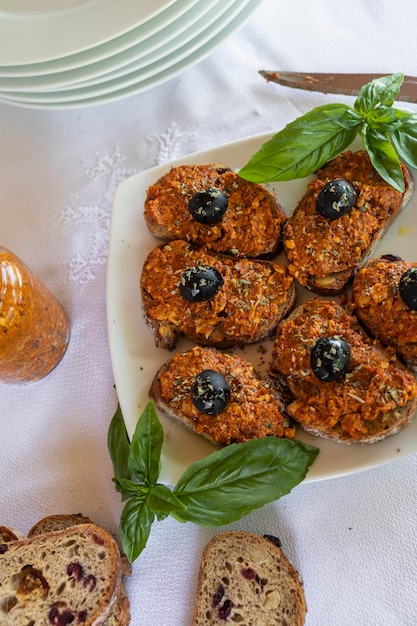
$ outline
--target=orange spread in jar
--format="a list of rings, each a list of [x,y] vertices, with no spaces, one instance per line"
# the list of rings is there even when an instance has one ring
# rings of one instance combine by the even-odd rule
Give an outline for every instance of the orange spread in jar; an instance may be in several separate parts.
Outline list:
[[[154,232],[153,224],[160,230],[159,235],[171,239],[184,239],[198,245],[206,245],[211,249],[218,252],[227,252],[237,256],[258,257],[265,251],[270,252],[276,249],[286,217],[276,200],[263,186],[243,180],[229,168],[210,165],[197,165],[195,166],[181,166],[174,168],[148,189],[145,205],[145,217],[152,232]],[[220,222],[212,224],[201,224],[192,217],[188,208],[189,199],[197,192],[204,191],[212,186],[226,193],[228,198],[228,207]]]
[[[0,246],[0,380],[11,383],[28,382],[38,380],[50,372],[57,364],[65,353],[69,338],[69,322],[65,312],[53,295],[17,256]]]
[[[322,278],[354,267],[366,256],[370,248],[378,238],[381,230],[398,212],[404,195],[392,187],[381,178],[373,167],[366,152],[360,151],[355,153],[347,152],[337,157],[317,172],[317,178],[310,182],[307,190],[287,224],[284,234],[284,246],[289,263],[289,271],[301,285],[306,285],[310,277]],[[331,220],[321,216],[316,210],[316,199],[327,182],[341,177],[351,183],[357,194],[356,204],[350,211],[337,219]],[[402,166],[405,179],[409,179],[409,172]]]
[[[250,439],[273,435],[292,439],[295,435],[295,428],[288,426],[288,421],[281,413],[281,403],[274,395],[274,389],[258,377],[251,365],[240,357],[210,349],[195,347],[189,351],[175,355],[159,377],[161,399],[170,405],[173,412],[180,415],[185,415],[195,431],[208,437],[213,443],[225,445],[235,442],[243,442]],[[191,399],[191,389],[197,375],[205,369],[211,369],[219,372],[225,377],[231,388],[230,402],[223,411],[216,416],[207,415],[196,408]]]
[[[202,248],[196,249],[184,241],[178,240],[154,249],[146,260],[141,278],[141,287],[146,298],[152,300],[147,309],[147,315],[149,319],[163,322],[167,320],[175,326],[179,332],[189,337],[198,336],[209,342],[211,334],[220,328],[223,335],[233,340],[237,338],[250,342],[259,331],[260,325],[266,325],[277,318],[283,303],[287,300],[288,291],[293,285],[293,280],[285,266],[269,262],[244,259],[217,258]],[[182,274],[188,267],[209,265],[219,271],[224,281],[222,288],[209,301],[188,303],[180,294],[179,283]]]
[[[287,413],[302,425],[308,425],[323,431],[330,431],[337,427],[348,437],[359,439],[372,432],[372,422],[404,406],[417,395],[417,384],[410,372],[398,364],[392,351],[383,351],[363,333],[354,317],[350,316],[334,303],[314,298],[299,316],[281,323],[273,350],[271,368],[276,374],[285,377],[294,399],[287,407]],[[322,382],[313,373],[310,363],[310,352],[317,339],[323,336],[335,336],[343,338],[350,346],[350,361],[345,377],[329,382]]]

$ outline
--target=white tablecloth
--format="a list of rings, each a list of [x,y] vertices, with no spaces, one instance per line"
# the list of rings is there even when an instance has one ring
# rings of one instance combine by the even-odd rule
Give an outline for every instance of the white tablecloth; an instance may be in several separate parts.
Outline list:
[[[280,0],[264,0],[247,24],[202,61],[166,83],[127,99],[91,108],[53,111],[33,110],[0,104],[0,243],[20,255],[61,300],[71,319],[71,338],[68,350],[60,366],[40,382],[24,386],[0,385],[0,523],[27,531],[40,517],[57,512],[81,512],[116,533],[122,505],[111,481],[112,468],[106,445],[108,425],[117,403],[106,331],[106,266],[112,196],[118,184],[130,175],[182,155],[250,135],[278,129],[312,107],[332,101],[353,103],[353,97],[302,92],[267,83],[257,74],[258,69],[417,73],[416,5],[413,0],[326,0],[287,2]],[[417,541],[416,486],[417,454],[390,464],[335,479],[301,485],[285,497],[230,526],[280,536],[285,551],[303,577],[308,607],[307,626],[410,626],[417,623]],[[146,549],[133,566],[133,573],[127,583],[133,625],[188,626],[192,612],[199,559],[204,545],[217,531],[169,520],[154,524]]]

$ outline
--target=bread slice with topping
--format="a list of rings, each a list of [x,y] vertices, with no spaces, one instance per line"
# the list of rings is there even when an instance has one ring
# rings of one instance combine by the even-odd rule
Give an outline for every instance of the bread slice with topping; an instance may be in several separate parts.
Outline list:
[[[184,165],[173,168],[148,188],[144,209],[144,217],[149,229],[155,236],[167,240],[183,239],[199,246],[204,246],[216,252],[230,254],[236,257],[271,258],[277,255],[282,243],[282,229],[286,217],[277,199],[263,186],[243,180],[227,166],[215,164],[207,165]]]
[[[302,583],[298,573],[279,546],[279,541],[269,536],[262,537],[245,531],[231,531],[217,534],[207,545],[202,556],[197,586],[195,610],[191,626],[221,626],[229,624],[243,624],[247,626],[302,626],[305,622],[307,607]]]
[[[17,626],[59,624],[82,624],[86,626],[101,626],[110,613],[119,595],[121,573],[120,552],[115,542],[110,535],[96,525],[82,524],[64,530],[52,532],[13,542],[2,544],[0,551],[0,624]]]
[[[335,302],[314,298],[297,307],[279,326],[272,353],[271,372],[287,385],[293,399],[286,406],[286,412],[308,432],[347,444],[376,442],[400,431],[412,418],[417,406],[417,384],[411,373],[398,360],[393,350],[384,349],[376,342],[367,336],[355,317],[349,314]]]
[[[156,345],[166,349],[173,349],[179,336],[184,335],[196,343],[221,348],[258,342],[274,332],[277,324],[294,306],[296,294],[294,281],[285,266],[263,260],[235,259],[211,252],[205,248],[197,248],[181,239],[156,247],[148,256],[143,266],[140,283],[145,318],[154,335]]]
[[[249,362],[238,356],[221,352],[212,348],[196,347],[175,355],[160,368],[153,381],[149,394],[161,412],[173,419],[188,429],[202,436],[215,445],[225,445],[270,435],[291,438],[295,437],[295,429],[287,417],[279,393],[268,378],[261,377]]]
[[[309,183],[307,190],[287,223],[283,237],[284,248],[289,264],[290,273],[302,285],[319,294],[332,295],[342,292],[352,280],[355,271],[371,254],[379,241],[411,197],[414,185],[411,174],[405,165],[401,165],[405,183],[405,193],[396,190],[379,176],[365,151],[352,152],[346,151],[316,171],[316,178]]]
[[[354,279],[352,289],[352,298],[355,314],[372,336],[377,338],[384,346],[392,346],[408,368],[417,374],[417,263],[406,262],[396,255],[384,255],[370,260],[358,271]]]

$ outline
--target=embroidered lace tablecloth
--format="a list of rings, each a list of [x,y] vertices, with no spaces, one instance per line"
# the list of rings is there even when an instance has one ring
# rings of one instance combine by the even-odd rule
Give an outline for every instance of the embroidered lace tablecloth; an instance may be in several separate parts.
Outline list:
[[[118,183],[133,174],[191,152],[255,134],[278,129],[315,106],[336,100],[323,94],[296,91],[265,82],[256,72],[260,69],[283,69],[301,71],[416,72],[417,40],[415,29],[416,7],[412,0],[381,1],[306,0],[290,3],[279,0],[264,0],[246,25],[201,62],[162,85],[128,99],[86,109],[43,111],[0,105],[0,243],[22,257],[63,303],[71,319],[71,341],[62,363],[41,382],[24,386],[0,385],[0,523],[27,531],[40,517],[57,512],[81,512],[116,533],[122,505],[111,481],[112,469],[106,445],[108,424],[117,404],[106,329],[106,268],[112,198]],[[307,626],[411,626],[417,623],[417,541],[416,488],[417,455],[390,464],[337,479],[300,485],[289,495],[231,526],[279,536],[286,552],[303,577],[308,606]],[[187,626],[190,622],[200,555],[206,541],[218,531],[167,520],[154,524],[146,550],[135,563],[127,586],[134,626]],[[354,103],[351,97],[338,96],[336,101]]]

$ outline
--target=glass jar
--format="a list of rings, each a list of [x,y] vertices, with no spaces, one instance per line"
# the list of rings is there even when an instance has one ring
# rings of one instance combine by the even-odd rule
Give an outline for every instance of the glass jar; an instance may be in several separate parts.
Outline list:
[[[61,305],[49,290],[31,271],[22,260],[4,247],[0,246],[0,381],[11,383],[21,383],[35,381],[47,375],[61,360],[66,350],[69,339],[69,320]]]

